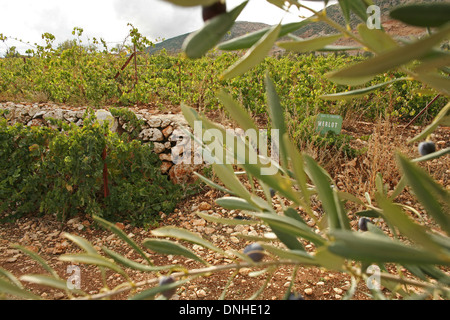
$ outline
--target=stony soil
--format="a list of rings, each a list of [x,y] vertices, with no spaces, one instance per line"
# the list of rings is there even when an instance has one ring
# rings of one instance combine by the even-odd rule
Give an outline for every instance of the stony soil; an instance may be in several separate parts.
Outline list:
[[[61,278],[66,279],[72,274],[66,270],[70,263],[58,260],[61,255],[81,252],[80,248],[65,237],[65,233],[81,236],[92,243],[99,252],[105,246],[137,262],[143,262],[143,258],[115,235],[96,226],[91,218],[83,214],[62,223],[50,215],[40,217],[32,214],[15,222],[0,225],[0,267],[9,271],[17,277],[26,274],[41,274],[46,272],[38,263],[19,250],[10,246],[17,243],[42,256],[58,273]],[[243,214],[239,211],[226,210],[215,204],[215,200],[224,194],[204,186],[201,192],[182,201],[174,213],[161,213],[159,226],[177,226],[195,232],[224,250],[234,250],[241,251],[249,242],[238,234],[260,236],[271,232],[265,225],[240,226],[225,226],[205,221],[195,213],[199,211],[227,218],[234,218]],[[300,267],[294,280],[292,291],[299,293],[307,300],[338,300],[343,298],[350,286],[350,277],[344,274],[311,267]],[[235,270],[227,270],[199,278],[180,287],[172,299],[189,300],[213,300],[219,298],[230,276]],[[361,182],[354,176],[367,174],[367,161],[374,161],[370,155],[363,155],[352,160],[348,159],[331,168],[330,172],[336,180],[338,188],[363,197],[364,186],[353,184]],[[403,126],[393,125],[394,131],[384,130],[382,123],[377,130],[375,123],[344,123],[344,131],[352,133],[356,138],[371,134],[386,135],[391,138],[385,141],[388,149],[395,150],[402,143],[419,132],[421,128],[413,126],[405,130]],[[265,276],[251,277],[249,273],[255,269],[243,268],[234,279],[227,292],[225,299],[239,300],[251,297],[265,282]],[[282,266],[275,271],[274,276],[258,299],[269,300],[282,299],[292,278],[292,266]],[[101,273],[96,267],[81,265],[81,289],[93,295],[101,293],[103,286]],[[429,163],[426,167],[443,186],[450,188],[449,156]],[[147,251],[155,265],[181,264],[189,269],[202,268],[201,264],[195,261],[176,256],[164,256]],[[152,237],[151,232],[156,226],[145,228],[131,226],[126,221],[115,224],[139,245],[144,239]],[[202,247],[184,243],[205,260],[213,265],[225,265],[233,262],[228,259]],[[67,299],[65,292],[22,282],[25,286],[44,299]],[[433,223],[407,191],[397,199],[414,207],[421,213],[421,222],[433,228]],[[442,128],[432,137],[439,142],[438,148],[449,147],[450,128]],[[106,271],[107,284],[111,289],[126,280],[118,273]],[[129,271],[130,276],[136,282],[155,279],[158,275],[147,273]],[[359,300],[369,299],[365,283],[360,283],[356,292],[352,299]],[[358,208],[349,208],[349,215],[352,227],[357,230],[357,217],[352,214]],[[289,203],[275,196],[273,203],[275,208],[281,208],[281,202]],[[355,143],[363,145],[374,143],[376,137],[368,141],[357,139]],[[116,299],[126,299],[129,295],[129,291],[111,298]],[[409,146],[409,155],[416,158],[415,146]],[[321,209],[318,203],[313,209],[320,215]],[[309,251],[315,248],[305,241],[305,246]],[[315,223],[308,221],[313,228]]]

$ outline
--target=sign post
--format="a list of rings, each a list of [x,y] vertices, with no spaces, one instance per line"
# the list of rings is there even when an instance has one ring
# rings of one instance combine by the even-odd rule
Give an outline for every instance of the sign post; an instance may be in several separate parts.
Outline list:
[[[319,114],[316,121],[316,132],[320,133],[321,134],[325,134],[330,131],[331,131],[337,134],[340,134],[342,127],[343,119],[342,117],[338,115],[324,114]]]

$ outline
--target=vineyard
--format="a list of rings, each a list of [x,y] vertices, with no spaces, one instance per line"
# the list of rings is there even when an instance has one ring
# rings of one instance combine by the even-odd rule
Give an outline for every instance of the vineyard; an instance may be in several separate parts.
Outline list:
[[[317,144],[343,151],[348,157],[354,157],[360,152],[349,145],[350,136],[342,135],[324,139],[315,135],[313,128],[315,116],[320,113],[338,114],[349,120],[372,121],[381,118],[387,118],[406,123],[417,115],[436,95],[419,82],[397,81],[372,93],[350,101],[329,101],[322,99],[323,95],[341,92],[350,87],[332,83],[326,79],[325,74],[342,66],[365,59],[364,54],[280,54],[268,57],[254,69],[240,77],[229,80],[219,80],[219,75],[243,55],[238,53],[212,51],[200,59],[188,59],[181,54],[171,55],[164,52],[152,55],[137,54],[134,60],[133,47],[116,54],[108,53],[107,47],[102,51],[92,46],[87,48],[75,39],[64,42],[70,44],[68,48],[52,46],[52,35],[44,34],[50,44],[41,48],[30,57],[10,57],[0,60],[0,99],[6,101],[53,102],[78,106],[85,105],[96,107],[109,106],[150,106],[163,113],[184,102],[202,112],[226,112],[216,96],[218,89],[224,89],[265,126],[267,112],[264,85],[264,75],[267,70],[273,75],[280,98],[283,102],[291,134],[300,144],[313,141]],[[445,97],[438,97],[423,114],[415,120],[416,124],[424,123],[433,118],[446,102]],[[406,76],[400,72],[392,72],[376,77],[370,85],[380,84]],[[138,37],[142,49],[146,41]],[[78,37],[82,34],[78,29]]]
[[[395,41],[380,31],[360,23],[353,34],[350,30],[350,11],[366,22],[366,1],[339,1],[347,28],[316,11],[316,18],[342,32],[312,39],[283,38],[293,25],[276,25],[233,42],[248,47],[237,50],[220,50],[216,39],[225,34],[248,1],[227,12],[222,3],[208,0],[189,0],[188,6],[219,6],[221,13],[205,20],[205,27],[186,38],[182,53],[147,53],[153,44],[130,24],[130,45],[117,49],[95,39],[88,46],[80,40],[84,29],[74,28],[74,37],[56,46],[53,34],[43,33],[44,46],[36,45],[22,56],[12,48],[0,60],[0,103],[24,106],[60,105],[67,109],[83,107],[87,112],[75,124],[49,119],[46,127],[15,123],[6,109],[0,112],[0,297],[34,299],[171,299],[183,300],[240,299],[290,300],[449,299],[449,172],[448,34],[448,17],[437,13],[450,8],[442,4],[401,8],[400,14],[429,10],[440,19],[404,18],[409,23],[426,25],[429,34],[415,41]],[[217,161],[203,167],[192,185],[176,185],[160,172],[161,160],[153,151],[153,141],[144,143],[132,131],[145,125],[132,110],[156,114],[175,113],[183,116],[192,129],[200,121],[205,131],[223,134],[234,139],[220,145],[226,153],[208,154],[216,160],[247,160],[263,146],[235,137],[226,128],[279,130],[279,162],[273,175],[260,173],[272,163],[259,156],[257,163]],[[320,133],[316,130],[318,116],[323,115],[342,116],[342,131]],[[113,132],[94,115],[96,109],[107,109],[119,122],[120,130]],[[68,287],[66,267],[82,267],[82,287]],[[360,41],[363,47],[352,49],[330,45],[343,36]],[[383,286],[372,289],[368,284],[374,273],[367,271],[375,265]],[[286,2],[308,8],[293,1],[275,3],[282,10]],[[271,51],[275,44],[284,50]]]
[[[435,96],[418,82],[399,82],[365,97],[349,102],[330,102],[319,98],[321,95],[340,92],[348,88],[344,86],[333,84],[325,78],[325,73],[350,63],[364,60],[364,55],[320,54],[284,54],[268,57],[256,68],[238,78],[221,81],[217,77],[243,54],[223,52],[210,52],[207,56],[194,60],[186,58],[181,55],[170,55],[164,52],[154,55],[138,54],[136,62],[132,61],[121,70],[131,53],[124,52],[117,54],[102,52],[95,48],[87,48],[73,41],[71,47],[64,50],[50,47],[29,57],[17,57],[11,56],[0,60],[0,99],[4,101],[21,101],[42,102],[51,101],[62,104],[99,106],[112,105],[128,106],[137,104],[142,105],[150,104],[157,107],[163,112],[166,105],[178,105],[182,102],[195,106],[204,111],[208,110],[223,109],[216,99],[216,91],[220,88],[224,88],[236,99],[243,103],[249,112],[256,115],[266,113],[264,93],[264,71],[268,70],[274,77],[278,92],[288,113],[303,116],[312,115],[321,112],[327,112],[345,115],[349,112],[353,114],[361,114],[360,119],[373,120],[380,116],[392,116],[404,121],[412,118]],[[430,120],[444,104],[445,99],[440,99],[429,109],[428,116],[422,117],[419,121]],[[404,75],[400,73],[388,73],[373,79],[373,85],[385,82]]]

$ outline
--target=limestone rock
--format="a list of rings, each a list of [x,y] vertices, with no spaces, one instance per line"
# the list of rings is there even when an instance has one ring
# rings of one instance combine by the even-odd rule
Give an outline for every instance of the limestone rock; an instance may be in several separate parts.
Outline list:
[[[40,110],[42,111],[39,111],[34,114],[33,119],[40,118],[42,118],[46,113],[46,111],[44,110]]]
[[[172,120],[169,118],[163,118],[165,119],[161,119],[161,124],[159,125],[163,128],[167,127],[168,126],[172,123]]]
[[[164,136],[165,137],[167,138],[168,137],[172,134],[173,130],[173,127],[170,125],[166,127],[162,130],[162,132]]]
[[[164,139],[163,135],[161,131],[155,128],[149,128],[141,131],[140,135],[139,133],[139,138],[145,141],[163,141]]]
[[[313,292],[312,288],[308,288],[304,289],[305,294],[308,295],[312,295],[313,293]]]
[[[211,205],[210,204],[206,202],[202,202],[201,204],[200,202],[198,209],[201,211],[206,211],[211,209]]]
[[[168,172],[173,165],[173,163],[168,161],[163,161],[161,166],[160,167],[162,173],[165,174]]]
[[[42,126],[44,124],[44,120],[40,118],[36,118],[31,120],[25,125],[30,126]]]
[[[64,120],[63,114],[62,110],[53,110],[46,112],[43,116],[43,118],[47,120],[48,119],[52,118],[53,119],[60,120]]]
[[[154,152],[158,154],[162,153],[166,148],[165,144],[157,142],[154,142]]]
[[[166,161],[170,161],[171,162],[172,160],[172,158],[171,154],[165,154],[163,153],[159,155],[160,160]]]
[[[157,128],[161,126],[161,120],[162,119],[153,117],[151,118],[147,118],[148,121],[146,122],[148,123],[150,127],[155,128]]]
[[[99,123],[102,124],[106,121],[109,123],[109,127],[111,131],[116,131],[118,126],[118,122],[110,112],[105,110],[97,110],[95,114],[96,117]]]
[[[39,112],[40,108],[34,105],[33,106],[29,108],[28,113],[28,115],[32,118],[34,117],[37,112]]]
[[[24,123],[25,123],[31,120],[31,118],[29,115],[27,110],[23,108],[19,108],[21,109],[16,109],[15,112],[14,117],[15,117],[17,122]]]

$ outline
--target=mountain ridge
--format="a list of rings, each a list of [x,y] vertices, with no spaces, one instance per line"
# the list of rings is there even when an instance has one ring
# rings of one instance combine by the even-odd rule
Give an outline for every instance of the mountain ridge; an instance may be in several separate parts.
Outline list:
[[[224,37],[221,41],[226,41],[267,27],[271,25],[263,23],[255,22],[236,21],[236,22],[228,33]],[[148,49],[148,53],[152,54],[164,49],[169,53],[176,53],[181,52],[182,45],[187,36],[191,35],[191,32],[184,34],[167,39],[159,43],[155,44],[155,46]]]
[[[388,33],[401,37],[413,35],[417,36],[426,32],[423,28],[418,28],[405,25],[399,22],[389,18],[389,9],[396,6],[417,2],[414,0],[380,0],[373,2],[381,8],[381,20],[384,28]],[[224,37],[221,42],[236,38],[241,36],[270,26],[269,24],[258,22],[237,21],[231,29]],[[184,41],[192,32],[189,32],[178,36],[170,38],[154,45],[155,46],[147,48],[148,53],[153,54],[164,49],[170,54],[176,54],[180,52]],[[318,22],[309,24],[292,33],[294,35],[298,37],[305,38],[336,33],[337,31],[330,26],[323,22]],[[328,16],[341,25],[346,25],[339,4],[327,6],[326,11]],[[361,21],[352,12],[350,22],[350,26],[354,29]],[[420,2],[440,2],[440,0],[423,0]],[[343,40],[338,43],[343,44],[347,42]]]

